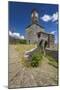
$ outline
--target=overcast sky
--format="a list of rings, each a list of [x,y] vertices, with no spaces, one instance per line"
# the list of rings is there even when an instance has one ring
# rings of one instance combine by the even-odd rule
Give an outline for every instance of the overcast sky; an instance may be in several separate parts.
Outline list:
[[[48,4],[38,4],[28,3],[14,2],[9,2],[9,31],[11,32],[15,32],[15,35],[17,33],[21,35],[23,36],[21,37],[25,36],[25,32],[26,34],[25,29],[26,27],[31,24],[31,12],[34,8],[35,9],[39,12],[39,24],[45,28],[45,31],[51,33],[55,35],[55,42],[57,42],[58,30],[58,5]]]

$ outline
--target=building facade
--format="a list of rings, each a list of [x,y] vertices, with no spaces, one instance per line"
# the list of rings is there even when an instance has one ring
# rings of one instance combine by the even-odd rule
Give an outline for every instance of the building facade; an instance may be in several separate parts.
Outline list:
[[[42,46],[43,46],[43,45],[49,48],[53,48],[54,46],[54,35],[52,34],[50,34],[46,32],[45,31],[44,27],[42,27],[39,23],[39,14],[37,10],[36,12],[35,8],[33,11],[32,9],[31,15],[31,19],[32,23],[26,27],[26,37],[27,43],[32,44],[38,43],[37,44]]]

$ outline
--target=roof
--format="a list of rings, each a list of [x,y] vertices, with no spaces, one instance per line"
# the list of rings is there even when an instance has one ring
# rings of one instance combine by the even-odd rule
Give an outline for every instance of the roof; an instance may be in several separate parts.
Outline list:
[[[38,14],[40,12],[38,10],[34,8],[31,12],[32,14],[35,10]]]
[[[49,35],[53,35],[54,37],[54,35],[50,33],[43,31],[45,32],[39,32],[36,34],[43,33]]]
[[[25,28],[28,28],[32,26],[33,25],[35,24],[29,24],[31,25],[29,25]],[[38,24],[35,25],[37,25],[42,28],[44,29],[44,27]]]

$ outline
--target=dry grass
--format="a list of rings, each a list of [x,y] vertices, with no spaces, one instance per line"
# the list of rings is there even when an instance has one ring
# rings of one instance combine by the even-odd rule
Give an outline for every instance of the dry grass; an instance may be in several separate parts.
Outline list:
[[[32,44],[28,45],[30,44],[25,45],[27,44],[17,44],[19,45],[14,45],[14,47],[15,47],[17,51],[26,52],[24,51],[29,50],[36,47],[36,45]]]
[[[31,50],[31,49],[36,47],[36,44],[26,44],[28,45],[24,44],[19,44],[17,45],[13,45],[13,46],[18,53],[19,53],[19,59],[21,64],[22,62],[22,65],[30,67],[29,66],[29,64],[26,64],[30,62],[26,62],[26,58],[24,58],[25,51],[27,51]]]

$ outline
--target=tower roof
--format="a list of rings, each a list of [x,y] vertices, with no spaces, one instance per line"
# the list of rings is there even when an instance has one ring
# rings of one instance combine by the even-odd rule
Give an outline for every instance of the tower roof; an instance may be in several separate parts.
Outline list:
[[[35,24],[29,24],[31,25],[29,25],[25,28],[28,28],[33,25]],[[36,24],[38,26],[44,29],[44,27],[38,24]]]
[[[34,8],[31,12],[31,13],[35,12],[39,13],[37,9]]]
[[[31,12],[31,15],[32,23],[36,23],[36,25],[39,21],[39,14],[37,10],[35,9],[34,8]]]

